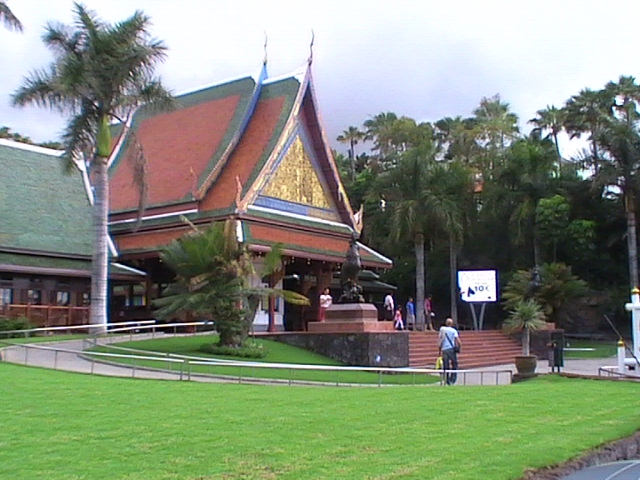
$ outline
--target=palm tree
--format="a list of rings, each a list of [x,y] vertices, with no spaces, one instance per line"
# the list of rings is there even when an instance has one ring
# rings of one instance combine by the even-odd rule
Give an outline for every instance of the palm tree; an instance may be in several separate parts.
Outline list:
[[[425,296],[426,277],[425,266],[426,262],[425,247],[426,240],[444,232],[448,236],[460,231],[460,216],[454,199],[443,192],[444,181],[447,175],[447,165],[435,161],[436,150],[434,142],[428,137],[423,137],[421,142],[414,145],[400,156],[397,165],[380,176],[374,191],[386,201],[386,210],[390,212],[391,230],[397,241],[403,239],[411,242],[414,246],[415,258],[416,300],[416,324],[418,328],[424,328],[425,324],[423,305]]]
[[[562,157],[560,153],[558,138],[558,134],[562,131],[566,116],[565,110],[556,108],[557,107],[547,105],[546,109],[541,109],[536,112],[537,116],[528,122],[532,124],[540,131],[549,130],[549,134],[553,139],[556,151],[558,163],[558,172],[560,176],[562,173]]]
[[[0,21],[4,22],[8,29],[14,29],[19,31],[23,31],[23,27],[21,23],[18,18],[14,15],[8,6],[6,1],[0,1]]]
[[[75,3],[74,10],[76,18],[73,28],[49,23],[42,41],[53,51],[55,58],[49,69],[35,72],[25,79],[23,86],[13,95],[13,104],[20,106],[34,104],[47,107],[71,115],[63,135],[65,157],[68,163],[83,157],[89,166],[94,184],[94,246],[91,295],[91,324],[106,325],[108,253],[107,244],[108,235],[107,224],[109,204],[108,193],[108,162],[112,147],[110,121],[117,120],[126,123],[135,108],[143,104],[163,108],[172,104],[172,97],[153,74],[156,64],[165,58],[167,49],[162,42],[151,38],[148,33],[150,18],[137,10],[132,17],[114,25],[107,24],[98,19],[94,13],[81,4]]]
[[[468,216],[472,213],[475,206],[473,196],[474,188],[473,177],[473,171],[470,167],[459,161],[455,161],[447,163],[438,163],[432,172],[432,183],[436,192],[440,197],[440,208],[447,208],[446,215],[441,216],[442,223],[433,225],[435,232],[447,239],[449,244],[450,302],[450,310],[452,318],[457,319],[457,304],[459,297],[459,292],[457,284],[458,256],[462,246],[465,227],[468,223]]]
[[[355,165],[356,159],[355,146],[361,141],[365,138],[365,133],[359,130],[359,128],[354,126],[349,126],[344,132],[335,139],[342,143],[348,144],[349,148],[348,152],[350,164],[349,166],[350,170],[350,177],[351,181],[355,181]]]
[[[519,132],[517,115],[509,111],[509,104],[501,101],[500,95],[497,94],[489,98],[482,98],[479,107],[472,112],[475,116],[478,133],[478,139],[487,149],[489,158],[486,167],[491,171],[498,164],[504,150],[517,135]]]
[[[215,223],[203,230],[193,227],[192,231],[165,247],[161,255],[163,262],[174,271],[176,277],[163,293],[162,297],[154,301],[155,306],[160,308],[156,311],[159,318],[169,319],[182,313],[186,313],[214,321],[216,329],[220,336],[219,345],[236,348],[241,346],[247,337],[260,301],[272,295],[277,295],[292,303],[309,305],[308,299],[300,294],[284,290],[259,287],[253,288],[249,286],[250,275],[255,274],[250,257],[244,246],[237,242],[235,221]],[[264,263],[268,271],[260,272],[260,276],[268,275],[281,265],[279,248],[273,248],[265,258]]]
[[[610,99],[601,91],[596,91],[589,89],[582,89],[579,94],[571,97],[565,104],[564,110],[565,110],[564,128],[572,139],[580,137],[583,134],[588,133],[591,150],[591,157],[589,160],[594,169],[594,175],[598,174],[600,163],[600,155],[596,139],[602,127],[603,120],[606,116],[610,106]]]
[[[383,112],[369,119],[364,122],[365,131],[365,135],[364,139],[368,141],[372,141],[374,144],[373,150],[378,152],[379,157],[385,157],[392,153],[391,127],[398,119],[397,114],[390,112]]]
[[[538,303],[532,299],[521,300],[514,305],[511,309],[508,317],[504,324],[504,330],[508,333],[518,331],[522,331],[522,352],[523,356],[530,356],[530,333],[533,331],[539,331],[546,328],[546,324],[544,312]]]
[[[637,287],[639,283],[638,272],[637,231],[636,221],[637,172],[640,167],[640,112],[638,108],[640,101],[640,87],[633,77],[621,76],[617,82],[609,82],[601,92],[611,106],[607,115],[601,118],[601,126],[595,139],[597,143],[608,155],[607,163],[603,165],[598,174],[598,182],[619,187],[622,194],[627,225],[627,241],[630,284],[631,288]]]

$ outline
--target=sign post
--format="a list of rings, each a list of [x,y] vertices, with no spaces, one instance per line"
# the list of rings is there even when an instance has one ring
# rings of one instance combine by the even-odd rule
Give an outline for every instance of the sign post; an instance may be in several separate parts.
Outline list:
[[[484,326],[484,318],[486,303],[497,302],[497,276],[495,270],[474,270],[472,271],[458,271],[458,286],[461,298],[465,302],[469,303],[472,315],[475,330],[482,330]],[[477,303],[481,304],[480,312],[478,317],[475,307]]]

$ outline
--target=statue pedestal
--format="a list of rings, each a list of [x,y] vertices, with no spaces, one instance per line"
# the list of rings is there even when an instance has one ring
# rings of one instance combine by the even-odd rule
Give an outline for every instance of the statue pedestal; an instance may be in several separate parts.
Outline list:
[[[325,322],[308,322],[308,331],[316,333],[349,333],[372,332],[394,332],[393,322],[384,321],[378,322],[378,311],[375,305],[367,303],[352,303],[350,304],[335,304],[329,307],[325,312]]]

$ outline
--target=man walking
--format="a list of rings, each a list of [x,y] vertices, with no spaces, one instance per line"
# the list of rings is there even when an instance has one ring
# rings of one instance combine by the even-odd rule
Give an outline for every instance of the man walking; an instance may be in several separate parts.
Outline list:
[[[455,384],[457,377],[458,362],[457,355],[460,350],[461,344],[458,331],[453,327],[454,323],[452,318],[448,317],[446,320],[444,326],[440,328],[439,335],[439,356],[442,356],[443,360],[443,368],[447,386]],[[453,372],[447,374],[447,370],[453,370]]]

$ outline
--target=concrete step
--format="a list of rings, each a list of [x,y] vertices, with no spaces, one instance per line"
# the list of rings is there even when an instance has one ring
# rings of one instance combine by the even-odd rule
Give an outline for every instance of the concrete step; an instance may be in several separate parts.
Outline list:
[[[464,331],[460,333],[462,344],[462,351],[458,358],[460,368],[468,369],[496,365],[513,363],[515,357],[521,353],[521,348],[519,344],[499,331]],[[438,348],[438,332],[410,332],[409,343],[409,360],[410,366],[424,366],[433,367],[437,358]]]

